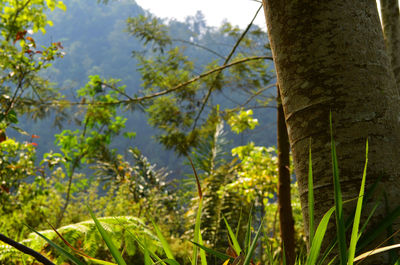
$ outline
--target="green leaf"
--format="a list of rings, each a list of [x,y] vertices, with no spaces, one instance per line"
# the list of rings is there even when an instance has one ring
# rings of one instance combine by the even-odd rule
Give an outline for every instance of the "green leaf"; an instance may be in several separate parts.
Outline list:
[[[150,265],[154,264],[154,263],[150,256],[148,248],[146,243],[144,243],[144,264],[146,265]]]
[[[172,259],[164,259],[163,261],[168,264],[171,265],[180,265],[176,260]]]
[[[151,221],[159,239],[160,240],[163,247],[164,251],[166,254],[168,258],[173,260],[175,259],[173,255],[170,247],[167,241],[163,235],[157,224],[156,224],[152,218],[150,218]]]
[[[201,263],[203,265],[207,265],[207,261],[206,257],[205,252],[203,249],[200,249],[200,253]],[[201,233],[199,233],[199,242],[202,246],[203,244],[203,242]]]
[[[61,1],[58,1],[57,3],[57,7],[65,12],[67,9],[66,5]]]
[[[308,204],[309,224],[309,242],[313,242],[314,230],[314,201],[313,182],[312,163],[311,143],[311,139],[310,138],[309,155],[309,163],[308,182]]]
[[[107,246],[118,265],[126,265],[126,263],[123,259],[121,254],[118,250],[117,248],[112,241],[110,237],[103,227],[102,226],[94,214],[89,206],[87,206],[90,214],[92,218],[93,219],[97,229],[100,233]]]
[[[132,139],[136,137],[136,133],[134,132],[125,132],[124,131],[123,136],[129,139]]]
[[[27,227],[39,236],[49,243],[49,245],[56,249],[58,253],[59,253],[70,261],[74,264],[79,265],[85,265],[87,264],[81,261],[66,250],[55,243],[37,231],[31,227],[25,224]]]
[[[240,255],[241,251],[242,251],[239,244],[237,239],[230,226],[227,221],[225,217],[223,216],[224,221],[228,230],[229,234],[233,244],[234,249],[237,255]]]
[[[242,215],[242,209],[241,207],[240,211],[238,223],[236,229],[235,237],[238,238],[239,233],[241,225]]]
[[[18,123],[17,112],[16,114],[15,110],[11,110],[6,117],[6,120],[11,123],[17,124]]]
[[[365,230],[367,226],[367,225],[374,214],[376,210],[380,204],[380,202],[376,202],[373,208],[370,212],[368,216],[360,230],[358,238],[360,238],[362,234]]]
[[[216,251],[212,249],[205,247],[205,246],[192,241],[189,241],[192,243],[202,249],[206,252],[214,256],[215,256],[220,259],[226,261],[224,260],[231,259],[233,262],[233,258],[228,255],[221,252]]]
[[[110,262],[97,259],[93,258],[89,258],[91,262],[95,264],[106,265],[118,265],[115,263]],[[84,255],[83,257],[85,257]]]
[[[200,227],[201,221],[201,217],[202,205],[203,201],[202,197],[200,197],[198,209],[196,217],[195,229],[194,234],[194,241],[195,243],[199,243]],[[193,252],[192,265],[197,265],[198,259],[198,247],[196,246],[194,246]]]
[[[336,207],[332,207],[323,217],[320,222],[315,233],[311,246],[306,262],[306,265],[312,265],[316,264],[317,259],[320,252],[321,245],[329,222],[329,220],[332,214]]]
[[[377,226],[372,229],[371,228],[371,232],[366,234],[366,236],[361,238],[357,249],[361,249],[365,247],[375,239],[379,236],[383,234],[388,227],[393,224],[393,223],[400,215],[400,206],[398,206],[380,222]]]
[[[247,226],[245,237],[245,241],[244,245],[245,247],[245,251],[247,254],[249,247],[250,249],[251,239],[251,230],[252,214],[252,207],[250,210]]]
[[[336,220],[336,224],[338,240],[340,260],[341,264],[347,264],[347,250],[346,243],[345,228],[343,210],[343,206],[342,197],[339,179],[339,172],[336,151],[335,142],[333,137],[332,118],[332,113],[330,113],[330,123],[331,143],[331,147],[332,163],[333,171],[334,193],[335,206],[336,210],[335,212]]]
[[[255,249],[257,245],[257,241],[262,230],[263,226],[264,219],[262,219],[258,230],[247,253],[246,252],[246,256],[243,265],[249,265],[253,255]]]
[[[359,236],[358,232],[361,216],[361,212],[363,201],[365,185],[366,176],[368,160],[368,141],[367,139],[366,148],[366,159],[363,174],[361,186],[357,203],[356,211],[354,219],[349,249],[348,264],[351,265],[353,264],[353,262],[355,254],[356,246]]]
[[[161,263],[161,264],[165,265],[165,263],[158,255],[153,252],[147,247],[147,243],[146,242],[144,243],[136,236],[134,234],[130,234],[134,237],[135,240],[143,251],[145,255],[150,255],[155,259],[157,260],[157,263]],[[150,257],[151,262],[153,262],[151,258]]]

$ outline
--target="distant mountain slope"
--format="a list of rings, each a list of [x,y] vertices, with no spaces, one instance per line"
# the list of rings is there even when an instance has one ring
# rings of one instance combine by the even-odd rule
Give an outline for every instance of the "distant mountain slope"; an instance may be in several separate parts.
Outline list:
[[[108,5],[98,4],[96,0],[63,0],[67,6],[67,12],[57,11],[50,15],[54,23],[54,27],[49,27],[46,35],[38,37],[42,44],[61,40],[66,55],[44,73],[51,81],[56,82],[66,95],[71,96],[72,92],[84,85],[88,79],[88,75],[99,75],[106,78],[114,78],[121,79],[123,84],[127,85],[128,90],[132,92],[140,89],[141,78],[136,69],[136,62],[131,55],[133,50],[143,50],[141,42],[128,35],[124,30],[126,17],[145,14],[145,11],[133,1],[126,0],[110,1]],[[151,137],[156,131],[147,124],[145,114],[138,112],[126,114],[129,119],[127,130],[138,132],[136,138],[132,142],[122,139],[115,142],[116,147],[123,149],[130,145],[138,147],[151,161],[175,170],[180,168],[181,164],[172,151],[167,151]],[[206,26],[200,12],[196,17],[188,18],[186,23],[173,21],[169,23],[171,32],[175,39],[199,41],[204,45],[226,55],[234,44],[234,40],[226,36],[221,35]],[[264,109],[256,112],[261,124],[253,133],[238,137],[233,135],[228,136],[237,144],[252,139],[258,144],[270,145],[275,144],[275,111]],[[47,152],[53,148],[53,135],[59,132],[58,128],[53,128],[48,125],[52,122],[48,120],[35,123],[26,119],[21,126],[30,133],[37,134],[42,137],[38,140],[40,153]],[[196,62],[196,68],[200,73],[203,65],[219,57],[201,48],[177,42],[177,45],[187,45],[186,54]],[[75,127],[72,123],[65,123],[64,128]],[[218,98],[223,101],[223,95]]]

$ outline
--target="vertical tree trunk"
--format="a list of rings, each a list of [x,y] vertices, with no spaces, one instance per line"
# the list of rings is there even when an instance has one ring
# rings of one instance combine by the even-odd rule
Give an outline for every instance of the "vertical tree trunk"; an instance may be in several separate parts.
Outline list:
[[[400,88],[400,16],[399,5],[398,0],[381,0],[381,8],[382,20],[384,35],[387,51],[389,55],[391,62],[392,69],[396,79],[397,87]]]
[[[277,85],[277,131],[278,153],[278,168],[279,172],[278,185],[278,195],[279,217],[281,239],[284,250],[287,265],[293,265],[295,261],[295,248],[294,227],[294,223],[291,204],[291,190],[290,183],[291,185],[290,172],[290,148],[287,130],[279,89],[279,85]]]
[[[317,224],[328,209],[333,206],[333,186],[330,147],[329,114],[332,110],[334,136],[336,140],[343,200],[353,199],[358,196],[365,157],[365,142],[369,138],[369,163],[367,175],[367,185],[373,183],[382,175],[381,185],[386,189],[391,207],[399,205],[400,182],[398,178],[400,173],[400,157],[399,96],[386,52],[375,0],[326,1],[304,0],[263,0],[265,14],[283,105],[299,188],[306,234],[308,230],[307,187],[308,157],[309,138],[312,138],[315,204],[315,215]],[[331,242],[336,230],[332,227],[328,231],[324,242]],[[376,224],[384,213],[379,210],[370,224]],[[370,212],[373,202],[364,207],[364,212]],[[347,203],[345,207],[353,207]]]

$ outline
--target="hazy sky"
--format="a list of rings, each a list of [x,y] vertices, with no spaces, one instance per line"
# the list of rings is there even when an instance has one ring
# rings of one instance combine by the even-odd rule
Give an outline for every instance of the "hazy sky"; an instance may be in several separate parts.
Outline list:
[[[137,3],[145,9],[162,18],[174,18],[178,20],[183,21],[186,16],[194,16],[197,10],[201,10],[206,19],[209,26],[220,26],[224,19],[235,25],[245,28],[249,23],[260,5],[260,3],[253,0],[136,0]],[[261,9],[257,19],[256,24],[266,29],[264,15]]]
[[[195,15],[196,11],[199,10],[204,14],[209,26],[220,26],[224,19],[235,25],[245,28],[251,20],[260,5],[260,3],[253,0],[135,0],[139,5],[148,10],[157,16],[163,18],[174,18],[178,20],[183,21],[186,16],[191,16]],[[264,15],[262,9],[255,23],[266,30]],[[377,0],[379,6],[380,2],[381,1]]]

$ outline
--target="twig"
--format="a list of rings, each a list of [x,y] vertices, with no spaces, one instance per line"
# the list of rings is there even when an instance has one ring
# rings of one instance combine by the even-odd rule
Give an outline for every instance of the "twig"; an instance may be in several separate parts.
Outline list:
[[[15,241],[0,233],[0,241],[2,241],[7,244],[24,253],[33,257],[34,258],[39,262],[40,262],[45,265],[55,265],[55,264],[39,253],[34,250],[19,243]]]
[[[262,5],[260,5],[260,6],[256,13],[249,24],[245,30],[236,42],[234,46],[228,56],[225,60],[223,66],[227,65],[229,61],[232,57],[236,50],[239,45],[252,26],[254,21],[262,7]],[[213,83],[208,90],[208,91],[205,98],[204,99],[200,109],[199,112],[194,120],[192,131],[193,130],[197,127],[197,123],[204,109],[205,105],[206,105],[213,90],[214,84],[218,78],[221,72],[222,71],[219,71]]]
[[[100,84],[105,86],[121,94],[126,97],[130,100],[133,100],[133,98],[132,98],[126,93],[114,86],[103,82],[100,82]]]
[[[18,98],[19,97],[22,95],[23,91],[22,88],[23,82],[24,76],[25,78],[25,73],[22,73],[22,75],[18,81],[18,83],[17,88],[16,88],[14,93],[7,107],[3,113],[4,117],[3,120],[7,116],[12,109],[14,105]],[[18,97],[18,93],[21,88],[22,92],[22,93],[21,92],[19,96]]]
[[[189,41],[180,39],[172,39],[172,41],[185,43],[188,44],[192,45],[193,46],[201,48],[219,57],[223,59],[225,59],[225,57],[221,54],[217,52],[216,51],[209,48],[200,44],[198,44],[194,42]]]
[[[216,72],[221,71],[232,66],[243,63],[256,60],[272,60],[272,56],[254,56],[252,57],[247,57],[219,67],[203,73],[183,83],[181,83],[172,88],[157,92],[150,95],[123,100],[120,100],[112,102],[65,102],[66,104],[73,105],[95,105],[99,106],[110,105],[115,105],[136,103],[152,99],[161,96],[168,94],[180,89],[193,83],[203,78]],[[61,101],[51,101],[42,104],[51,105],[56,105],[61,103]]]
[[[241,106],[243,107],[252,101],[255,97],[259,95],[263,92],[276,85],[275,83],[273,84],[271,84],[265,87],[260,89],[250,96]]]

